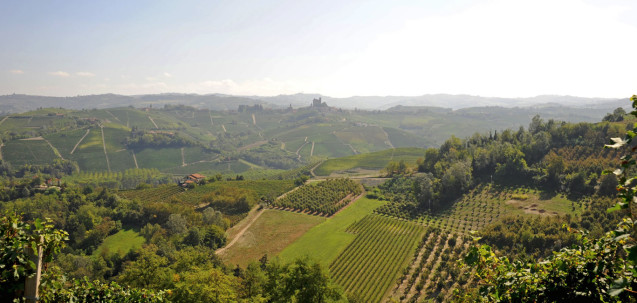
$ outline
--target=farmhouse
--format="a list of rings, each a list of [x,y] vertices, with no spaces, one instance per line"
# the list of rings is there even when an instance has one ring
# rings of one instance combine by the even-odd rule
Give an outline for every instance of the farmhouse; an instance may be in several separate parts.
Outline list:
[[[179,184],[184,187],[186,187],[190,184],[198,184],[202,183],[205,179],[206,178],[204,175],[196,173],[194,173],[185,177],[181,180]]]

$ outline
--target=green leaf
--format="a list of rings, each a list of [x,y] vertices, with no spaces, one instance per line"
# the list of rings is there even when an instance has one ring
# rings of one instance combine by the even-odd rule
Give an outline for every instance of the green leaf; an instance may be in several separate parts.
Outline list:
[[[623,277],[613,281],[609,294],[612,296],[617,296],[623,292],[625,287],[628,285],[628,280],[624,277]]]
[[[627,204],[623,202],[618,202],[612,207],[607,209],[607,213],[612,213],[610,212],[618,211],[624,208],[624,204]]]

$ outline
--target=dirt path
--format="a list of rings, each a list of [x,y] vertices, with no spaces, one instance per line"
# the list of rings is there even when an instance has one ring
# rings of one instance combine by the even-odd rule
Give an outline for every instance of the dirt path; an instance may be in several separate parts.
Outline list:
[[[211,125],[211,126],[215,126],[214,125],[210,109],[209,110],[208,112],[209,114]]]
[[[153,120],[151,116],[148,116],[149,120],[152,122],[156,129],[159,129],[157,125],[154,120]]]
[[[252,117],[253,125],[257,126],[256,125],[256,120],[255,115],[253,112]]]
[[[89,133],[90,131],[90,129],[87,129],[86,132],[82,138],[80,138],[80,140],[76,143],[74,147],[70,153],[71,154],[73,154],[76,149],[79,145]]]
[[[384,130],[384,128],[379,126],[379,127],[381,130],[385,135],[387,139],[385,142],[385,144],[387,144],[390,148],[394,149],[395,148],[390,140],[388,133]]]
[[[239,231],[233,238],[232,241],[225,246],[217,250],[215,253],[219,255],[223,254],[226,250],[235,244],[252,225],[261,215],[265,210],[265,208],[261,208],[263,209],[257,211],[256,215],[253,216],[247,223],[244,228]],[[257,208],[260,206],[256,206]]]
[[[0,119],[0,125],[6,120],[10,117],[9,116],[5,116],[1,121]]]
[[[2,151],[2,147],[4,147],[4,143],[1,143],[0,146],[0,160],[3,160]]]
[[[63,160],[65,160],[64,158],[57,149],[57,148],[54,147],[48,140],[43,138],[43,139],[50,147],[53,151],[55,155],[59,157]]]
[[[237,149],[237,151],[241,151],[253,148],[258,147],[264,144],[268,143],[268,141],[266,140],[261,140],[263,141],[258,141],[254,143],[246,145]]]
[[[137,161],[136,156],[133,150],[131,150],[131,151],[135,165],[138,170],[139,167]]]
[[[312,143],[310,154],[310,157],[314,156],[313,155],[315,143],[313,140]]]
[[[184,149],[183,146],[180,150],[181,152],[182,163],[182,167],[186,166],[184,153]]]
[[[319,162],[310,169],[310,173],[313,178],[316,178],[317,177],[314,172],[314,170],[324,162],[324,160],[323,160]]]
[[[361,184],[362,191],[360,195],[351,200],[348,204],[341,208],[329,217],[333,217],[334,216],[342,211],[347,208],[355,202],[361,198],[365,196],[366,192],[363,186]],[[342,200],[349,198],[349,194],[347,197]],[[343,202],[341,201],[343,200],[339,201],[339,204]]]
[[[120,119],[110,112],[111,111],[106,110],[106,112],[110,115],[116,120],[121,122]]]
[[[301,161],[301,157],[300,152],[303,148],[305,146],[310,143],[306,140],[309,138],[305,137],[305,141],[304,144],[303,144],[298,148],[296,152],[295,152],[298,157],[297,160],[300,161]]]
[[[225,129],[225,125],[222,124],[222,126],[224,133],[227,132],[226,127]]]
[[[103,144],[103,147],[105,155],[108,171],[111,172],[110,163],[107,152],[105,142],[105,138],[103,128],[104,127],[100,125],[101,132]]]

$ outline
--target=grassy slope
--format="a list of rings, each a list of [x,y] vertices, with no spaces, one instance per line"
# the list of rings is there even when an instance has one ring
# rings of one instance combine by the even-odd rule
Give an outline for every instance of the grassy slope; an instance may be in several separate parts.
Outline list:
[[[107,249],[111,253],[118,252],[122,256],[129,252],[131,250],[141,247],[145,240],[139,233],[133,230],[120,230],[120,231],[104,239],[103,243],[95,250],[93,254],[95,255],[99,254],[102,250]]]
[[[361,198],[331,218],[311,229],[300,238],[282,251],[279,256],[282,261],[287,262],[306,255],[318,261],[326,266],[335,258],[337,257],[346,246],[354,240],[355,235],[345,232],[346,228],[372,212],[376,208],[385,202],[365,198]]]
[[[327,176],[336,171],[342,171],[356,168],[360,168],[378,170],[383,168],[391,161],[397,161],[404,160],[408,163],[415,163],[416,159],[423,157],[425,150],[420,148],[398,148],[396,149],[389,149],[377,152],[356,155],[334,159],[329,159],[315,169],[315,174],[322,176]]]
[[[253,224],[236,243],[225,252],[222,258],[227,264],[238,264],[245,267],[249,262],[259,260],[265,253],[270,257],[277,254],[287,246],[313,227],[318,224],[327,220],[323,217],[313,216],[292,212],[273,210],[266,210]]]

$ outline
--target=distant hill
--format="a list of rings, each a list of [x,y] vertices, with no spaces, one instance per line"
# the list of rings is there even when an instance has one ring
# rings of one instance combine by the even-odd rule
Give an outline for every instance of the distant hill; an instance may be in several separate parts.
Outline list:
[[[55,97],[24,95],[18,94],[0,96],[0,113],[19,113],[43,107],[62,107],[70,109],[96,109],[131,106],[138,107],[161,107],[166,104],[182,104],[203,109],[222,110],[235,110],[240,105],[250,105],[261,104],[271,108],[286,108],[290,106],[297,108],[309,106],[312,99],[321,97],[329,106],[347,109],[383,110],[398,106],[424,106],[457,109],[476,107],[495,106],[511,108],[516,107],[553,107],[557,106],[593,109],[602,109],[608,111],[620,106],[625,106],[630,103],[624,99],[587,98],[568,96],[557,96],[547,95],[528,98],[504,98],[441,94],[417,96],[356,96],[345,98],[337,98],[315,94],[304,94],[282,95],[268,97],[260,96],[237,96],[218,94],[209,94],[205,95],[191,94],[168,93],[164,94],[134,95],[130,96],[111,94],[94,95],[67,97]]]

